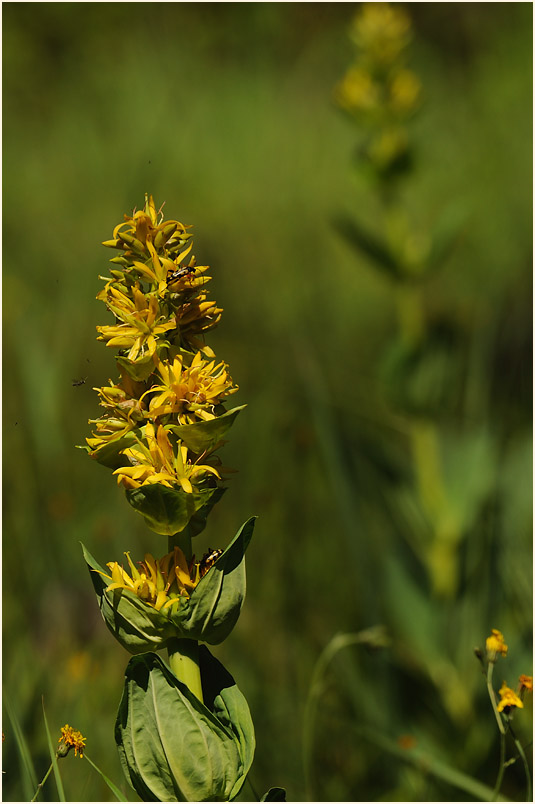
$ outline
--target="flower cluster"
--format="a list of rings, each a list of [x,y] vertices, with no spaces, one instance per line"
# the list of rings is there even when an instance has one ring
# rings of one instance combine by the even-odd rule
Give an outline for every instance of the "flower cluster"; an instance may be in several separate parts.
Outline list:
[[[114,324],[97,326],[98,338],[117,351],[118,380],[96,389],[103,412],[99,418],[89,421],[95,426],[92,436],[86,439],[90,456],[114,470],[118,483],[130,490],[155,483],[189,494],[202,489],[217,487],[222,479],[220,459],[213,454],[221,444],[224,427],[202,428],[226,414],[225,401],[237,389],[224,362],[217,360],[214,353],[204,342],[204,334],[219,322],[222,310],[208,296],[206,286],[210,279],[207,266],[198,266],[192,253],[192,236],[185,225],[175,220],[164,221],[162,210],[157,211],[153,198],[146,196],[145,206],[115,227],[112,238],[103,244],[122,253],[111,259],[112,267],[98,296],[115,318]]]
[[[351,30],[351,37],[356,48],[355,61],[335,90],[335,102],[369,130],[369,137],[364,149],[366,156],[379,173],[387,173],[397,166],[408,154],[408,140],[404,123],[420,105],[421,87],[419,79],[406,65],[406,51],[411,39],[410,20],[402,8],[384,3],[365,3],[354,19]]]
[[[82,759],[86,740],[79,731],[76,731],[67,724],[61,728],[61,736],[58,742],[57,757],[65,757],[73,747],[75,752],[75,757],[79,754]]]
[[[111,582],[106,588],[106,592],[125,589],[134,593],[138,598],[158,611],[164,611],[174,605],[179,605],[181,599],[188,599],[199,582],[221,554],[221,550],[211,550],[203,556],[200,562],[195,562],[195,556],[188,562],[183,552],[178,546],[158,560],[149,553],[145,554],[144,561],[138,562],[139,570],[133,563],[128,552],[124,553],[130,569],[130,574],[117,562],[107,562],[111,575],[98,570],[99,574]]]
[[[500,699],[496,705],[496,711],[505,715],[510,715],[515,709],[524,707],[523,699],[526,692],[533,692],[533,677],[523,674],[519,676],[516,692],[504,680],[498,692]],[[476,654],[485,667],[484,657],[486,661],[487,675],[490,671],[489,679],[492,674],[492,669],[499,657],[506,658],[508,653],[508,646],[505,642],[502,632],[497,629],[492,629],[489,637],[487,637],[485,644],[485,654],[479,649],[476,650]],[[494,692],[492,698],[494,704]]]

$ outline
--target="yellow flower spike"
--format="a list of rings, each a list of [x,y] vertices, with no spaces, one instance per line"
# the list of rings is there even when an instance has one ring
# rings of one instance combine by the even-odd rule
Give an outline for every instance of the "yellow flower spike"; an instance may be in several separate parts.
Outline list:
[[[65,757],[73,747],[75,752],[75,757],[79,754],[82,759],[86,740],[80,732],[75,730],[67,724],[61,728],[61,736],[58,741],[58,748],[56,754],[57,757]]]
[[[507,655],[508,647],[504,641],[503,635],[498,629],[492,629],[491,636],[487,638],[486,643],[487,656],[489,662],[496,662],[498,655],[504,657]]]
[[[508,687],[505,681],[504,681],[499,691],[499,694],[501,699],[497,706],[498,712],[502,712],[509,713],[510,709],[514,707],[519,708],[523,708],[524,705],[522,701],[511,688]]]

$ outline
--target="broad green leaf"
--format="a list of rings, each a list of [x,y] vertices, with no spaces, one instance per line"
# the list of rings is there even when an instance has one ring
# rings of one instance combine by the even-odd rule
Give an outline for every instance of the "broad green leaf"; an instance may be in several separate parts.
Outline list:
[[[233,423],[239,412],[247,406],[243,405],[235,408],[214,419],[207,421],[202,421],[188,425],[174,425],[167,427],[183,441],[190,450],[197,454],[201,454],[206,451],[210,452],[222,438]]]
[[[209,488],[204,490],[188,493],[180,489],[169,488],[159,483],[143,485],[136,489],[130,489],[126,491],[126,497],[134,509],[143,516],[147,525],[158,534],[170,536],[183,531],[193,517],[197,515],[195,522],[196,533],[200,532],[204,527],[207,516],[211,508],[221,496],[224,490],[217,488]]]
[[[125,686],[116,722],[115,737],[124,771],[137,793],[146,801],[227,801],[240,790],[248,771],[254,748],[254,733],[247,705],[229,673],[203,648],[200,656],[201,676],[206,692],[206,705],[202,703],[174,675],[156,654],[148,653],[131,658],[125,674]],[[218,713],[225,717],[225,723],[219,719]]]
[[[276,787],[271,787],[268,791],[261,799],[261,801],[286,801],[286,791],[284,788]]]
[[[245,595],[246,584],[244,555],[253,533],[256,518],[252,517],[242,526],[233,540],[216,563],[202,579],[194,590],[187,604],[169,616],[173,622],[180,622],[181,629],[188,630],[190,637],[213,644],[219,644],[229,635],[238,618]]]

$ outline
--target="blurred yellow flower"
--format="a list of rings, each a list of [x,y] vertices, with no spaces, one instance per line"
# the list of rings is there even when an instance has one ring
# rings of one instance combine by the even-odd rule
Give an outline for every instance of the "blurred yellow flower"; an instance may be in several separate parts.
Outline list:
[[[504,657],[507,655],[508,647],[504,641],[503,635],[498,629],[492,629],[491,636],[486,639],[486,648],[489,662],[495,662],[498,654]]]
[[[525,692],[533,692],[533,677],[522,674],[519,678],[519,693],[521,696]]]
[[[84,745],[86,740],[79,731],[76,731],[67,724],[61,728],[61,736],[58,741],[59,745],[57,751],[57,756],[62,757],[66,756],[73,747],[75,751],[75,756],[79,753],[81,758],[83,757]]]
[[[117,562],[110,562],[106,564],[112,574],[99,573],[111,581],[106,591],[117,589],[126,589],[134,593],[139,598],[159,611],[167,609],[174,604],[179,604],[181,597],[188,597],[200,579],[199,565],[193,563],[189,566],[181,549],[175,545],[174,550],[159,559],[155,559],[150,553],[145,554],[144,561],[139,562],[139,571],[131,560],[129,552],[125,553],[130,569],[130,574]]]
[[[388,3],[365,3],[354,18],[352,26],[352,36],[358,47],[364,51],[370,61],[383,65],[387,65],[395,61],[411,39],[411,29],[409,17],[397,3],[394,7]]]
[[[342,81],[338,84],[335,90],[335,100],[341,107],[352,113],[359,112],[372,112],[380,109],[380,87],[376,84],[368,71],[362,67],[354,66],[348,70]]]
[[[405,115],[410,113],[418,106],[421,92],[421,83],[414,73],[407,69],[403,69],[395,74],[390,85],[390,104],[393,111],[398,114]]]
[[[506,682],[504,681],[499,692],[501,699],[497,706],[498,712],[501,712],[512,707],[523,708],[523,704],[521,700],[513,690],[507,686]]]

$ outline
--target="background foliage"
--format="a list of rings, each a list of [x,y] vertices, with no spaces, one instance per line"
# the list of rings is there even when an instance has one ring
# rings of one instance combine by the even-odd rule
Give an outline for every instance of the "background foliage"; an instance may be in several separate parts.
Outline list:
[[[459,587],[447,601],[432,594],[416,545],[427,527],[414,480],[405,416],[384,380],[384,362],[398,336],[392,284],[340,237],[331,224],[338,212],[355,213],[373,228],[378,219],[373,189],[353,170],[357,131],[332,104],[332,89],[352,59],[347,27],[357,7],[350,4],[143,4],[12,3],[3,7],[4,59],[4,692],[19,720],[40,779],[49,764],[40,700],[43,695],[52,731],[68,722],[86,735],[88,755],[126,792],[113,740],[113,726],[128,657],[107,631],[100,617],[79,544],[82,540],[100,562],[167,549],[130,508],[108,473],[74,448],[90,432],[86,420],[97,415],[96,386],[114,374],[112,353],[95,340],[95,326],[109,318],[95,296],[110,255],[100,245],[120,219],[150,191],[170,216],[194,225],[197,261],[213,266],[212,296],[226,309],[220,326],[208,340],[241,387],[235,404],[248,403],[224,449],[225,462],[239,470],[198,541],[198,551],[227,544],[249,515],[260,515],[248,556],[248,597],[237,628],[215,654],[229,668],[249,702],[258,738],[251,779],[260,794],[273,784],[287,787],[289,800],[466,800],[463,793],[368,742],[358,728],[371,725],[401,744],[407,735],[440,760],[493,785],[499,759],[495,725],[473,649],[495,626],[504,632],[510,655],[498,668],[509,683],[531,670],[531,4],[408,4],[415,30],[412,65],[424,84],[425,104],[410,128],[418,158],[404,198],[410,215],[424,231],[433,227],[447,205],[467,216],[455,248],[424,288],[428,319],[442,324],[462,380],[450,403],[435,412],[449,494],[463,521]],[[389,647],[376,651],[352,645],[332,659],[322,686],[315,733],[306,735],[313,759],[312,789],[306,790],[302,759],[304,714],[315,663],[332,636],[382,624],[389,634]],[[72,757],[61,765],[68,799],[108,800],[110,792],[88,764]],[[4,715],[4,801],[28,798],[11,724]],[[522,772],[508,769],[504,793],[522,798]],[[515,720],[527,743],[531,719],[526,711]],[[422,381],[433,388],[433,358]],[[48,782],[43,798],[55,799],[54,782]]]

